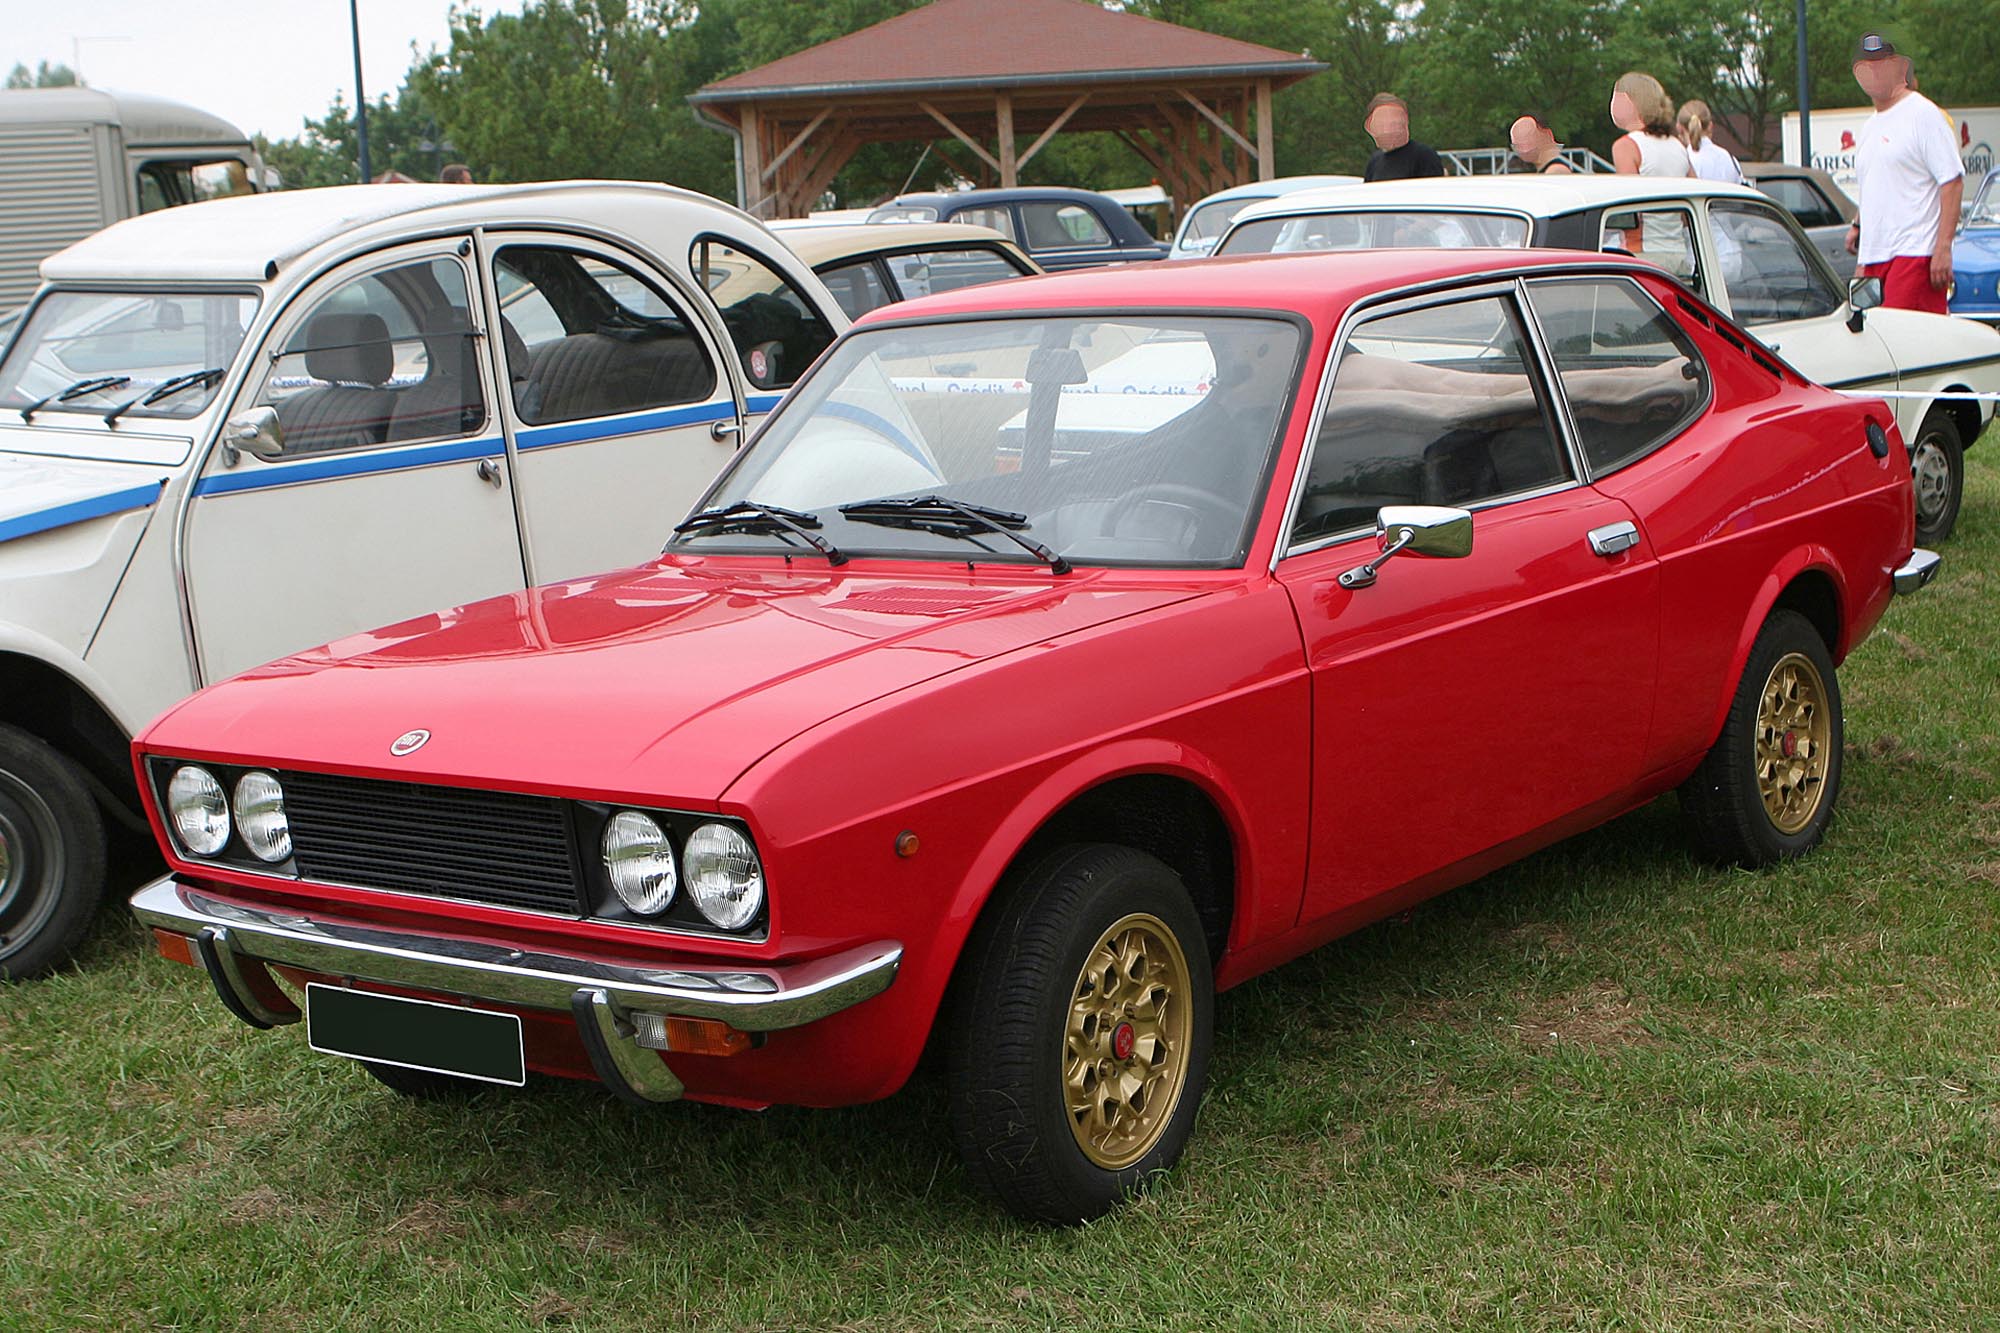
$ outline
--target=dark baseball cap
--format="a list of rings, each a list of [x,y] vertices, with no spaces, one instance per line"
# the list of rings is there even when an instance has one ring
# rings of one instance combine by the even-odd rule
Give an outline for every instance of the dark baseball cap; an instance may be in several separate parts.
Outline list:
[[[1901,53],[1887,36],[1879,32],[1869,31],[1862,35],[1856,46],[1852,63],[1857,63],[1899,57]]]

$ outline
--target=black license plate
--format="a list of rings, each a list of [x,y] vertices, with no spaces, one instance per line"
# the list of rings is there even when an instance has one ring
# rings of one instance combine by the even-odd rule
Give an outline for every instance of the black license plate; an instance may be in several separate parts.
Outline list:
[[[525,1084],[525,1062],[521,1020],[518,1015],[372,993],[310,982],[306,989],[307,1044],[314,1050],[339,1056],[518,1087]]]

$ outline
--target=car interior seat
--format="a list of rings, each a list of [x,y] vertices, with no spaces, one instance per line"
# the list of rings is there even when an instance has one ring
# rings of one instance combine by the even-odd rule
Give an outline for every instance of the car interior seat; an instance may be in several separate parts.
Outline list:
[[[394,351],[384,319],[373,313],[326,313],[314,316],[306,326],[304,359],[307,373],[322,384],[274,402],[288,454],[322,452],[375,445],[384,442],[393,412],[394,394],[384,387],[393,373]]]

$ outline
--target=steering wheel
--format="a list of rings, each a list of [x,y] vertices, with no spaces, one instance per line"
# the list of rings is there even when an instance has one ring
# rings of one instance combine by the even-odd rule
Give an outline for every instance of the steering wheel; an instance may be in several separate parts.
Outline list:
[[[1203,488],[1176,482],[1157,482],[1139,487],[1124,494],[1108,510],[1100,528],[1100,536],[1113,536],[1127,514],[1145,504],[1158,503],[1173,506],[1194,513],[1196,533],[1207,533],[1213,523],[1219,532],[1240,525],[1243,517],[1235,504]]]

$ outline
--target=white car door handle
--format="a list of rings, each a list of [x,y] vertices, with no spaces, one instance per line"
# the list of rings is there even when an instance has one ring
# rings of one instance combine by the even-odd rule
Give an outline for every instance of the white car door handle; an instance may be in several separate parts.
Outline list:
[[[1635,525],[1627,520],[1589,530],[1587,536],[1591,551],[1600,556],[1609,557],[1623,552],[1637,545],[1639,541],[1639,534]]]

